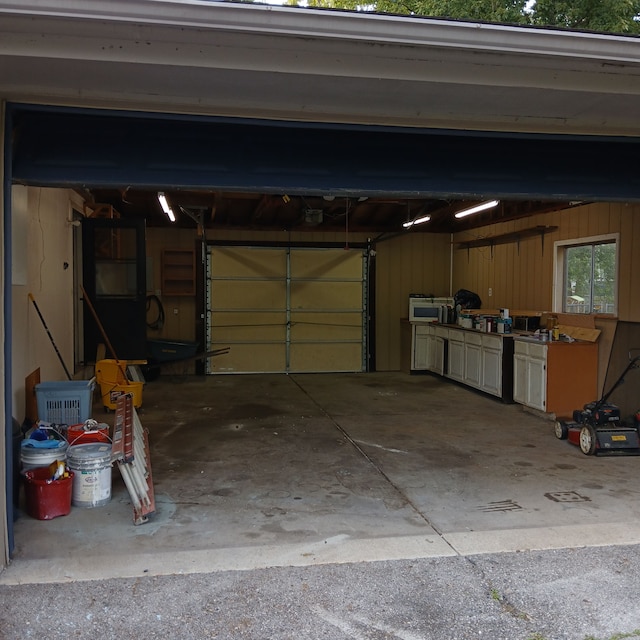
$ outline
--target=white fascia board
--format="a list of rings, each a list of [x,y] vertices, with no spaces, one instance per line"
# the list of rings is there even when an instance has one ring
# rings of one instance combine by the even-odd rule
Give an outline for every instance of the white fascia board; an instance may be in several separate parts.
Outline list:
[[[8,2],[0,0],[0,15],[60,18],[77,21],[93,21],[182,27],[187,29],[183,38],[188,41],[188,28],[245,33],[254,33],[333,40],[361,41],[375,43],[433,47],[550,57],[555,57],[623,63],[640,64],[640,40],[634,37],[603,34],[412,17],[279,6],[194,0],[29,0]]]

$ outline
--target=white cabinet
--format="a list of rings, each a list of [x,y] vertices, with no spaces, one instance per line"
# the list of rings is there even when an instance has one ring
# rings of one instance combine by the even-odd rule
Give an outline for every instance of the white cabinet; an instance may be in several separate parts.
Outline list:
[[[560,417],[571,417],[574,410],[595,399],[597,391],[597,344],[584,342],[567,343],[563,342],[535,343],[519,337],[515,340],[514,357],[514,401]]]
[[[445,356],[446,351],[445,346],[448,340],[449,330],[444,327],[434,325],[429,336],[429,370],[440,375],[444,375],[446,363]]]
[[[449,330],[448,351],[447,376],[455,380],[462,382],[464,381],[465,367],[465,351],[464,332],[456,330]]]
[[[412,361],[411,366],[412,370],[427,370],[429,358],[429,343],[430,325],[426,324],[422,325],[418,324],[412,324]]]
[[[500,396],[502,395],[502,390],[503,362],[502,364],[504,339],[488,335],[482,337],[482,376],[481,389],[489,394]]]
[[[414,323],[411,326],[411,371],[431,371],[443,376],[445,372],[445,345],[448,335],[448,329],[444,327],[431,323],[420,324]]]
[[[516,340],[514,351],[514,401],[542,411],[546,410],[546,376],[547,344],[532,344],[520,340]]]
[[[410,367],[407,372],[428,371],[446,377],[500,398],[507,402],[512,402],[513,379],[513,339],[511,335],[507,336],[487,333],[435,323],[405,323],[403,327],[403,352]]]
[[[432,371],[436,368],[436,338],[434,329],[432,324],[428,329],[427,334],[427,370]]]
[[[470,386],[481,387],[482,361],[482,335],[478,333],[469,333],[465,333],[464,360],[464,372],[463,381]]]
[[[446,376],[487,393],[501,398],[507,402],[512,402],[512,386],[511,379],[513,356],[513,341],[511,336],[500,336],[462,329],[450,329],[448,336],[448,364]]]
[[[547,403],[546,393],[547,379],[547,368],[545,359],[533,358],[527,363],[527,375],[528,403],[530,406],[544,410]]]
[[[514,380],[513,387],[514,401],[521,404],[527,404],[528,392],[527,388],[528,384],[527,357],[520,352],[518,352],[518,344],[516,341],[514,352]]]
[[[438,374],[443,375],[445,371],[445,345],[448,335],[448,329],[432,323],[428,328],[427,333],[427,370]]]

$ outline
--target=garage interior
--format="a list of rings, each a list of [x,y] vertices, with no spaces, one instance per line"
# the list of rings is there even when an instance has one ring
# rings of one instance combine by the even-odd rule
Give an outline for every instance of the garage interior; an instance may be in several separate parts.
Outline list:
[[[89,579],[113,575],[200,571],[210,569],[415,557],[561,547],[578,538],[589,544],[629,543],[640,536],[636,511],[628,501],[637,494],[623,482],[637,465],[637,458],[586,459],[579,450],[553,438],[551,421],[434,376],[414,376],[377,366],[375,344],[368,332],[380,323],[364,321],[381,301],[370,297],[367,255],[408,234],[401,224],[431,210],[439,236],[452,237],[453,211],[474,202],[471,196],[445,204],[441,192],[407,199],[411,175],[396,173],[396,191],[369,197],[355,176],[353,193],[308,201],[301,191],[314,193],[309,184],[323,159],[305,169],[312,178],[294,178],[286,156],[271,179],[284,175],[288,181],[251,200],[246,191],[235,192],[226,214],[224,197],[189,184],[172,191],[161,182],[145,190],[118,186],[118,171],[140,171],[156,152],[151,144],[137,167],[101,167],[105,157],[122,153],[106,143],[116,133],[107,120],[87,113],[41,112],[27,108],[16,112],[15,125],[21,134],[14,164],[16,181],[55,190],[72,187],[89,205],[117,212],[116,224],[143,221],[155,243],[172,250],[179,232],[191,243],[236,237],[210,246],[205,277],[218,292],[210,306],[222,309],[209,324],[207,350],[231,345],[230,354],[209,359],[207,374],[239,374],[196,376],[195,362],[160,364],[160,377],[145,384],[141,421],[149,430],[156,512],[148,522],[134,527],[129,495],[115,467],[110,504],[92,509],[74,508],[69,516],[42,523],[17,512],[13,562],[1,579],[10,582]],[[496,225],[521,224],[526,230],[534,220],[569,214],[583,203],[540,198],[514,202],[467,222],[458,232],[479,233]],[[197,300],[211,292],[202,285],[177,299],[164,295],[186,327],[178,339],[197,339]],[[104,152],[98,164],[83,150],[61,144],[61,136],[83,139],[101,131]],[[284,224],[297,234],[297,242],[255,242]],[[165,193],[181,215],[177,230],[159,208],[157,192]],[[116,115],[118,128],[135,148],[138,119]],[[163,121],[164,141],[184,139],[183,122]],[[586,193],[582,175],[564,173],[571,197]],[[504,197],[507,188],[522,191],[522,178],[517,184],[489,185],[482,194]],[[93,417],[113,426],[113,418],[95,394]],[[81,378],[92,377],[91,351],[75,366]],[[592,163],[599,154],[589,139],[590,153],[579,170],[602,171]],[[587,140],[553,141],[571,155]],[[629,145],[611,139],[602,143],[622,157]],[[295,308],[314,310],[311,322],[295,317]],[[621,158],[618,176],[629,189],[628,168]],[[180,158],[195,154],[176,143],[171,155]],[[125,359],[140,357],[117,344],[116,353]],[[102,319],[106,326],[122,323],[123,315]],[[299,209],[287,222],[288,206],[294,198]],[[317,323],[330,327],[322,336],[311,332]],[[445,277],[437,294],[452,294]],[[200,139],[217,123],[204,122]],[[248,202],[257,203],[249,216],[242,211]],[[413,139],[415,163],[422,141]],[[155,139],[154,122],[143,138]],[[506,169],[496,153],[500,179]],[[334,216],[337,207],[344,208],[344,221]],[[282,330],[291,324],[284,349]],[[518,145],[538,142],[519,137]],[[304,331],[296,343],[296,324]],[[498,138],[504,146],[517,140]],[[281,313],[286,300],[289,315]]]
[[[23,96],[7,109],[7,131],[15,133],[11,169],[13,209],[32,216],[13,228],[25,251],[14,251],[18,282],[13,292],[14,376],[20,385],[47,352],[41,379],[63,379],[48,342],[26,301],[26,285],[37,286],[36,294],[67,354],[73,354],[76,377],[91,377],[93,353],[83,342],[79,266],[65,258],[79,248],[84,207],[114,210],[121,221],[145,221],[148,272],[153,274],[144,296],[163,291],[162,250],[198,255],[203,246],[238,266],[249,252],[271,252],[286,263],[296,250],[344,256],[362,271],[322,272],[327,284],[341,282],[339,321],[332,317],[337,301],[315,307],[331,328],[324,335],[285,333],[291,318],[273,317],[272,299],[289,299],[296,287],[273,289],[271,277],[255,278],[267,264],[257,259],[252,273],[237,271],[227,281],[228,300],[264,298],[262,305],[225,306],[229,318],[216,327],[207,293],[212,273],[200,271],[187,295],[164,295],[164,325],[149,329],[155,308],[146,317],[147,338],[184,340],[209,349],[232,344],[229,356],[211,357],[201,371],[194,362],[162,365],[160,377],[145,384],[141,421],[149,431],[157,512],[147,523],[134,527],[129,496],[114,466],[110,504],[41,523],[18,511],[12,564],[0,575],[2,583],[90,579],[229,569],[640,542],[635,490],[628,482],[638,465],[638,457],[589,457],[554,436],[551,420],[434,375],[410,375],[401,348],[401,326],[410,292],[451,296],[459,286],[480,292],[487,306],[547,310],[552,280],[550,253],[555,240],[613,232],[622,235],[621,273],[629,274],[617,319],[598,319],[603,338],[597,376],[600,391],[623,369],[629,347],[638,345],[637,259],[630,239],[638,235],[637,112],[623,72],[611,71],[606,101],[599,93],[585,106],[586,82],[547,91],[545,106],[532,99],[541,87],[501,87],[499,98],[515,100],[513,110],[539,109],[526,125],[498,121],[487,105],[495,103],[496,78],[512,77],[492,62],[484,68],[489,77],[472,124],[407,115],[432,107],[436,88],[414,78],[395,84],[396,68],[384,68],[397,90],[365,92],[367,82],[326,74],[320,93],[313,77],[297,84],[278,75],[279,105],[270,102],[267,121],[254,110],[239,116],[218,106],[216,116],[175,114],[181,105],[131,106],[131,110],[36,106]],[[328,99],[349,86],[353,110],[368,108],[365,126],[334,113],[313,122],[300,122],[294,105],[317,92]],[[462,221],[453,218],[457,210],[491,198],[500,199],[499,207]],[[232,327],[249,314],[258,315],[266,335],[234,335]],[[634,410],[637,387],[632,380],[622,388],[625,411]],[[47,239],[41,254],[26,252],[28,232]],[[159,205],[158,193],[164,193],[178,215],[172,224]],[[312,283],[314,261],[304,259],[298,281]],[[246,85],[259,93],[268,83],[252,71]],[[162,95],[163,82],[146,75],[149,94]],[[113,423],[96,395],[93,417]],[[344,48],[346,58],[366,60],[353,42]],[[47,82],[16,64],[10,74]],[[407,112],[385,120],[395,98]],[[448,81],[438,84],[454,102],[457,85]],[[61,288],[73,292],[73,300],[57,308]],[[193,83],[212,92],[214,84],[195,73]],[[27,405],[25,390],[14,391],[14,406]],[[315,301],[337,287],[323,286],[312,294]],[[561,106],[563,123],[544,120]],[[560,76],[567,79],[576,69],[562,62]],[[429,225],[402,226],[428,214]],[[613,117],[594,117],[594,103]],[[504,64],[518,66],[511,50]],[[424,128],[427,121],[450,128]]]
[[[356,189],[354,195],[322,198],[327,207],[355,205],[342,230],[327,216],[331,238],[344,236],[344,242],[306,243],[213,242],[209,261],[223,263],[218,279],[232,317],[210,327],[216,338],[207,349],[232,344],[230,354],[210,359],[208,373],[239,373],[235,375],[196,376],[194,362],[160,364],[161,377],[146,384],[141,419],[150,432],[150,451],[157,511],[146,524],[134,526],[129,495],[114,466],[111,503],[95,509],[74,508],[69,516],[42,523],[21,513],[14,526],[16,545],[12,564],[1,578],[7,582],[92,579],[107,576],[298,564],[562,547],[579,537],[588,544],[630,543],[640,535],[629,499],[637,492],[621,487],[638,458],[585,458],[579,450],[555,439],[548,419],[434,376],[414,376],[398,371],[377,371],[366,355],[366,323],[358,324],[367,306],[362,268],[369,251],[406,234],[401,223],[430,209],[436,219],[443,201],[438,194],[398,204],[398,193],[369,198]],[[109,188],[84,181],[75,193],[90,198],[89,207],[103,206],[116,211],[140,198],[124,221],[144,219],[150,233],[182,234],[198,242],[201,230],[209,238],[267,235],[281,224],[286,199],[307,200],[291,182],[276,195],[262,194],[251,216],[219,216],[215,192],[209,209],[202,204],[205,194],[188,185],[169,196],[182,213],[179,231],[172,228],[157,203],[157,192],[172,193],[160,183],[153,189]],[[313,286],[315,261],[306,257],[311,249],[338,253],[337,273],[321,269],[320,287],[305,295],[331,299],[328,325],[343,327],[332,348],[331,333],[302,344],[297,361],[295,339],[286,355],[272,340],[254,340],[260,326],[285,326],[286,317],[273,317],[272,300],[292,295],[279,293],[284,271],[272,281],[259,275],[272,273],[274,263],[301,252],[302,280]],[[21,131],[25,153],[16,153],[15,172],[21,181],[60,190],[75,173],[70,160],[87,172],[98,171],[75,149],[63,159],[50,156],[62,148],[55,136],[69,129],[36,120]],[[514,201],[465,224],[468,233],[494,225],[518,223],[529,229],[529,218],[570,212],[584,202],[541,200]],[[462,199],[440,210],[440,233],[451,237],[452,211],[475,201]],[[304,210],[287,223],[302,237],[309,225]],[[96,393],[92,417],[114,425]],[[328,293],[342,287],[347,305],[335,319],[336,300]],[[91,356],[76,365],[81,378],[92,376]],[[197,302],[186,323],[192,325],[180,339],[194,337]],[[248,336],[234,340],[234,324],[248,324]],[[52,178],[51,167],[65,165],[68,177]],[[247,204],[245,191],[228,200]],[[343,333],[345,324],[357,328],[356,337]],[[355,272],[342,273],[344,262],[355,264]],[[276,199],[281,210],[259,204]],[[233,309],[233,299],[251,300]],[[206,278],[217,281],[211,265]],[[321,210],[322,204],[311,202],[310,210]],[[237,321],[248,312],[253,322]],[[310,300],[303,297],[299,306],[308,308]],[[93,556],[96,543],[105,551]],[[39,143],[30,147],[30,135]]]

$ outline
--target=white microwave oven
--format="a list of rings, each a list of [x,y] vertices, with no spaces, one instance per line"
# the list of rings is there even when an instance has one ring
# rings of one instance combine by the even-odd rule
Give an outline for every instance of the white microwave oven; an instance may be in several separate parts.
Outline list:
[[[409,298],[409,322],[447,322],[449,308],[454,308],[454,302],[453,298],[441,297],[443,298],[415,297],[413,296]]]

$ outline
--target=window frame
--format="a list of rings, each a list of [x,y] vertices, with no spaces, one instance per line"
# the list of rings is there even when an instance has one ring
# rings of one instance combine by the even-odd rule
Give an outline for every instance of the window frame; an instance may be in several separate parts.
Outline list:
[[[554,313],[564,313],[564,297],[565,261],[566,249],[579,246],[602,244],[613,242],[616,248],[615,265],[614,309],[613,313],[591,312],[583,315],[614,317],[618,316],[619,293],[620,233],[615,233],[554,241],[554,248],[553,287],[552,296]]]

